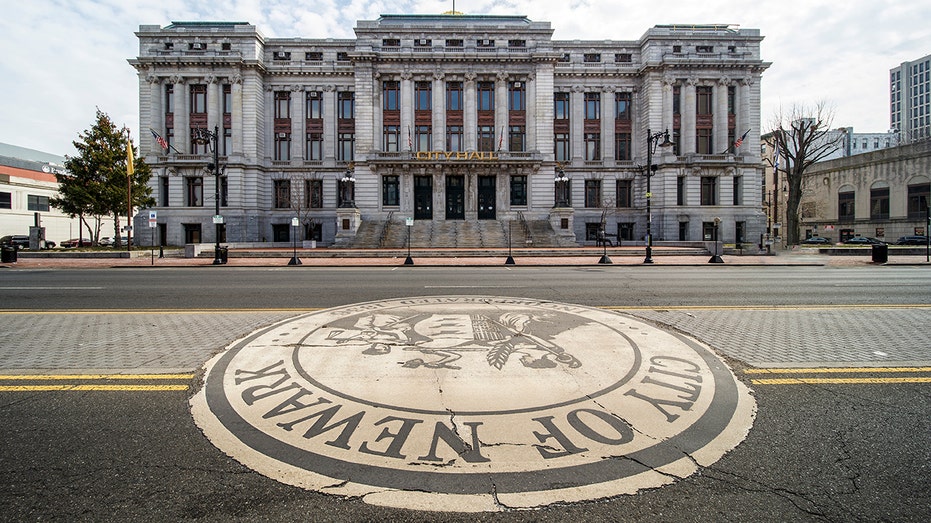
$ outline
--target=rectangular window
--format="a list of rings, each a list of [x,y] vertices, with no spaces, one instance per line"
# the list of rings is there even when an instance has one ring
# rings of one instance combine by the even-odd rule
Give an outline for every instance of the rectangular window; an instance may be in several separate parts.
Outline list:
[[[203,196],[203,177],[185,177],[186,185],[185,198],[185,205],[189,207],[201,207],[204,205]]]
[[[478,82],[478,111],[494,111],[494,82]]]
[[[523,175],[512,175],[510,178],[510,206],[527,206],[527,176]]]
[[[323,100],[322,93],[315,91],[306,92],[306,119],[323,119]]]
[[[414,109],[420,111],[430,111],[432,104],[432,83],[428,81],[419,81],[415,83],[415,92]]]
[[[633,207],[633,181],[628,179],[616,181],[616,207],[621,208],[629,208]]]
[[[631,146],[631,134],[619,132],[615,136],[616,140],[615,147],[615,158],[619,161],[627,161],[632,159]]]
[[[870,218],[873,220],[883,220],[889,218],[889,188],[872,188],[870,196]]]
[[[446,39],[445,44],[446,47],[451,48],[460,48],[464,47],[464,43],[462,39]]]
[[[0,192],[0,209],[12,209],[12,194],[8,192]]]
[[[741,205],[742,195],[742,176],[737,175],[733,177],[733,206]]]
[[[601,62],[601,55],[598,53],[585,53],[583,56],[583,61],[586,63],[597,63]]]
[[[349,61],[349,57],[347,52],[337,52],[336,57],[337,61],[340,62],[345,62]]]
[[[509,111],[526,111],[525,90],[524,82],[511,82],[509,85]]]
[[[908,186],[907,193],[908,194],[907,207],[908,218],[913,220],[918,219],[924,219],[928,208],[929,196],[929,184],[922,184],[920,185],[912,185]]]
[[[712,91],[712,87],[708,86],[698,86],[696,89],[696,115],[712,115],[713,100]]]
[[[563,163],[568,162],[570,158],[570,141],[568,133],[556,133],[554,139],[554,149],[555,161]]]
[[[274,118],[279,119],[286,119],[290,118],[290,92],[284,91],[276,91],[274,94]]]
[[[584,137],[585,151],[585,161],[597,161],[601,160],[600,151],[601,153],[600,140],[600,133],[591,132],[589,133],[585,133]]]
[[[447,111],[461,111],[463,107],[462,103],[463,83],[458,81],[456,82],[447,82],[447,94],[446,107]]]
[[[701,53],[712,53],[713,51],[713,46],[705,45],[698,45],[700,46],[696,46],[696,52]]]
[[[306,138],[306,160],[319,161],[323,160],[323,133],[316,132],[314,133],[307,133]]]
[[[222,88],[222,98],[223,114],[227,115],[232,113],[232,86],[229,84],[224,84]]]
[[[696,128],[696,152],[699,154],[713,154],[712,149],[712,129],[706,128]]]
[[[394,38],[390,38],[388,39],[383,39],[382,44],[383,47],[400,47],[400,39]]]
[[[616,53],[615,56],[615,63],[632,63],[632,53]]]
[[[386,152],[400,152],[400,127],[397,125],[385,125],[383,133],[383,150]]]
[[[277,51],[273,53],[273,60],[278,61],[290,61],[291,57],[291,52],[285,51]]]
[[[354,141],[355,133],[338,133],[338,149],[339,161],[344,162],[354,161]]]
[[[570,97],[569,93],[561,93],[554,93],[555,112],[554,117],[555,120],[568,120],[570,117]]]
[[[585,93],[584,104],[584,118],[587,120],[600,120],[600,93]]]
[[[354,119],[354,92],[348,91],[338,92],[338,119]]]
[[[27,209],[31,211],[42,211],[46,212],[49,211],[49,197],[45,196],[31,195],[27,195]]]
[[[526,46],[526,41],[522,39],[511,39],[513,40],[508,40],[508,47],[511,48],[525,48]]]
[[[851,191],[852,192],[846,192],[838,193],[838,221],[845,222],[852,222],[855,218],[855,193]]]
[[[489,152],[495,150],[495,143],[494,126],[478,126],[478,151]]]
[[[275,143],[274,160],[279,161],[289,161],[290,159],[291,142],[290,137],[290,133],[275,133]]]
[[[510,126],[509,129],[508,143],[509,151],[521,152],[525,151],[526,146],[525,139],[525,126]]]
[[[387,175],[382,177],[382,204],[385,206],[399,206],[399,177],[395,175]]]
[[[461,152],[463,149],[463,127],[456,125],[447,126],[447,134],[446,145],[447,151],[454,152]]]
[[[285,208],[289,208],[291,204],[291,187],[290,180],[273,180],[273,188],[274,208],[280,209]]]
[[[615,119],[619,121],[631,121],[631,93],[627,92],[615,93],[615,105],[616,109],[615,114]]]
[[[476,47],[481,48],[494,48],[495,46],[495,41],[491,39],[480,39],[476,41]]]
[[[590,208],[597,208],[601,206],[601,180],[585,180],[585,207]]]
[[[428,48],[432,47],[432,40],[430,39],[415,39],[414,42],[414,46],[418,48]]]
[[[414,132],[413,143],[414,151],[430,151],[432,142],[432,128],[428,125],[418,125],[414,127]]]
[[[306,201],[305,203],[308,208],[314,209],[323,208],[323,180],[306,180]]]
[[[206,105],[206,85],[190,85],[190,112],[193,114],[203,114],[207,112]]]
[[[618,222],[617,235],[619,241],[633,241],[634,237],[634,223],[630,222]]]
[[[159,198],[158,205],[161,207],[169,207],[169,177],[164,176],[159,178]]]
[[[395,81],[385,81],[383,84],[382,101],[383,99],[383,109],[387,111],[394,111],[399,110],[399,95],[400,91],[399,82]]]
[[[685,191],[686,183],[685,185],[686,177],[678,176],[676,183],[676,205],[681,206],[685,205]]]
[[[701,200],[699,204],[709,206],[717,205],[717,177],[705,176],[701,178]]]
[[[224,176],[220,178],[220,202],[222,208],[228,206],[228,178]],[[224,239],[220,241],[226,241]],[[225,235],[225,229],[224,232]]]
[[[305,53],[305,61],[323,61],[323,53],[319,51],[311,51]]]

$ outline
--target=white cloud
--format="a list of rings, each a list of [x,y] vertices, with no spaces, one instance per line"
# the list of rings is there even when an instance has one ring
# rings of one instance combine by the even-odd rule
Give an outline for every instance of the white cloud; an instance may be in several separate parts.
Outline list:
[[[139,0],[22,0],[6,3],[0,22],[0,48],[5,52],[0,67],[0,141],[58,154],[73,154],[72,141],[92,124],[98,106],[120,125],[127,124],[138,138],[138,77],[126,60],[138,55],[138,42],[134,34],[139,25],[166,25],[172,21],[201,20],[245,21],[254,24],[266,37],[352,38],[355,21],[375,19],[380,14],[441,13],[452,9],[453,0],[234,0],[230,2],[192,3],[185,0],[146,2]],[[636,40],[652,25],[676,23],[727,23],[760,30],[765,39],[762,45],[763,59],[773,63],[762,79],[764,129],[779,105],[813,104],[823,100],[835,107],[835,126],[853,126],[858,132],[879,132],[888,128],[888,70],[904,61],[931,54],[931,26],[926,7],[919,2],[882,2],[855,0],[845,3],[797,0],[744,2],[709,0],[705,2],[662,0],[640,3],[599,0],[456,0],[456,10],[472,14],[527,15],[531,20],[551,22],[555,39]]]

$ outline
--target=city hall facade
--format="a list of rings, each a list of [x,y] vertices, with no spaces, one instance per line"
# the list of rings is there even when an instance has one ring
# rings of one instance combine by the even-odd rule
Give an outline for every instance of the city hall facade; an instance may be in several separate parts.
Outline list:
[[[150,184],[157,204],[135,215],[137,243],[146,243],[151,223],[161,244],[238,243],[314,240],[320,245],[384,246],[385,229],[392,223],[410,227],[453,222],[476,225],[541,223],[570,244],[588,244],[603,234],[621,241],[644,242],[649,226],[654,242],[718,240],[757,243],[767,227],[761,203],[763,169],[760,154],[760,78],[769,64],[760,59],[760,31],[723,25],[655,26],[637,40],[554,41],[550,22],[533,22],[522,16],[382,15],[378,20],[357,22],[354,39],[266,38],[249,23],[175,22],[165,27],[142,25],[138,32],[140,55],[130,61],[140,80],[140,153],[154,170]],[[667,132],[673,147],[658,147]],[[220,168],[212,168],[215,144]],[[204,140],[200,129],[216,133]]]

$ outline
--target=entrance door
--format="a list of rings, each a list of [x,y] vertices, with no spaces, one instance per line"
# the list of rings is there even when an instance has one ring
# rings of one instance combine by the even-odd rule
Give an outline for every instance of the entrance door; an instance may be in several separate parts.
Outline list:
[[[428,176],[415,176],[414,181],[414,219],[432,219],[432,201],[433,197],[432,184],[432,177]]]
[[[478,219],[487,219],[492,220],[496,219],[496,199],[495,176],[478,176],[478,192],[477,196],[478,210]]]
[[[464,176],[446,176],[446,220],[461,220],[465,218],[464,209]]]

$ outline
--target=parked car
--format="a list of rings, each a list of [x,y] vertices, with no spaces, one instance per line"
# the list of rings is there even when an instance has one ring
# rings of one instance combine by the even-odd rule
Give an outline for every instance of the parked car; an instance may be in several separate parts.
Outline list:
[[[114,239],[110,237],[106,236],[107,237],[103,237],[98,240],[98,245],[103,246],[108,246],[113,245],[114,241]]]
[[[906,236],[900,237],[896,243],[898,245],[926,245],[928,241],[926,236],[916,236]]]
[[[830,245],[832,244],[831,240],[825,237],[815,236],[805,240],[800,243],[806,245]]]
[[[19,249],[29,248],[29,236],[25,235],[9,235],[0,238],[0,245],[5,246],[13,246]]]
[[[84,246],[88,246],[92,245],[91,239],[82,239],[74,238],[62,242],[60,247],[67,248],[71,248],[78,247],[82,241]]]
[[[842,243],[850,245],[884,245],[887,243],[876,238],[872,237],[855,236],[847,239]]]

